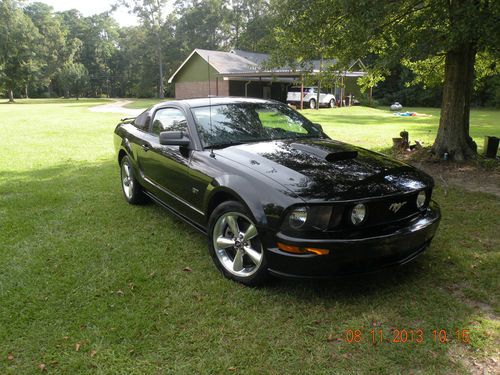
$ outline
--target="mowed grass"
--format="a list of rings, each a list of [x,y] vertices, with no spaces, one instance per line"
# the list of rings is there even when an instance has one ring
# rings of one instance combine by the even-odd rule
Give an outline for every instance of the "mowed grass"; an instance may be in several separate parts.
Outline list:
[[[419,141],[425,146],[431,146],[435,139],[439,123],[440,113],[440,108],[404,108],[403,111],[414,112],[431,116],[429,117],[399,117],[387,109],[354,106],[349,108],[344,108],[312,110],[305,110],[301,112],[312,120],[321,124],[326,132],[333,138],[338,139],[372,149],[384,150],[392,146],[392,138],[399,137],[400,132],[404,130],[409,131],[410,142]],[[500,136],[500,110],[474,109],[471,111],[470,126],[470,134],[478,146],[478,151],[482,152],[484,141],[484,136]]]
[[[442,205],[443,221],[431,248],[410,265],[370,275],[311,282],[278,280],[260,289],[247,288],[222,278],[211,262],[204,237],[154,204],[133,207],[123,201],[119,180],[119,173],[112,143],[112,132],[120,117],[116,114],[91,113],[87,108],[100,102],[88,101],[31,102],[27,104],[0,105],[0,353],[0,374],[40,373],[41,363],[49,373],[146,374],[330,374],[334,373],[373,374],[415,373],[430,374],[469,373],[468,364],[488,362],[499,346],[499,253],[500,201],[495,196],[437,187],[434,197]],[[346,141],[385,139],[382,130],[399,124],[351,124],[350,131],[323,122],[328,133]],[[394,329],[422,330],[424,342],[393,343]],[[435,342],[433,330],[447,330],[447,343]],[[360,330],[360,343],[346,341],[348,330]],[[373,345],[370,331],[382,330],[384,341]],[[456,330],[469,330],[469,344],[456,338]],[[330,115],[326,109],[316,116]],[[374,140],[369,147],[380,147]]]

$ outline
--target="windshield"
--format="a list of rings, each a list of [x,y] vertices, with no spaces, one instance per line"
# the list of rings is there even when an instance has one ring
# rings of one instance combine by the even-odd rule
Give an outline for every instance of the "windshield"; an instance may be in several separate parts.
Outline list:
[[[191,110],[195,119],[197,129],[204,147],[212,147],[279,139],[286,139],[310,137],[321,137],[321,131],[308,120],[287,106],[273,103],[234,103],[228,104],[202,107],[192,108]]]

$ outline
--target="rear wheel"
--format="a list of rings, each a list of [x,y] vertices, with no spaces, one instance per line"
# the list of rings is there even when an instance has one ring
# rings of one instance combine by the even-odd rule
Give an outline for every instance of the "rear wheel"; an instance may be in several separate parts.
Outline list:
[[[133,204],[139,204],[144,202],[145,196],[143,192],[141,187],[135,177],[131,162],[128,156],[125,156],[121,159],[120,166],[122,186],[122,190],[125,198],[128,203]]]
[[[315,99],[311,99],[309,102],[309,105],[310,109],[315,109],[316,107],[316,101]]]
[[[268,278],[267,265],[264,249],[258,231],[254,222],[250,215],[241,203],[233,201],[229,201],[221,204],[213,212],[209,221],[209,248],[212,258],[218,269],[222,272],[225,277],[247,285],[254,286],[262,283]]]

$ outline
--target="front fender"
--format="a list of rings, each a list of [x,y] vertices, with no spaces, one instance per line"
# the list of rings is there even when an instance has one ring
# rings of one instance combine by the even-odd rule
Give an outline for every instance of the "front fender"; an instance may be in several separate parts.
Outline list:
[[[259,227],[263,227],[276,229],[279,227],[281,216],[285,209],[291,205],[302,201],[296,197],[292,196],[284,187],[269,179],[262,180],[258,179],[251,179],[232,174],[225,174],[215,178],[210,186],[207,190],[204,199],[204,203],[205,211],[210,205],[210,203],[216,194],[223,192],[233,196],[241,202],[248,210]]]
[[[257,193],[252,185],[248,183],[248,181],[240,176],[234,175],[223,175],[214,179],[210,189],[208,189],[204,199],[204,207],[208,208],[210,203],[216,194],[223,192],[233,196],[241,202],[249,211],[258,225],[265,226],[268,224],[267,218],[265,214],[264,209]]]

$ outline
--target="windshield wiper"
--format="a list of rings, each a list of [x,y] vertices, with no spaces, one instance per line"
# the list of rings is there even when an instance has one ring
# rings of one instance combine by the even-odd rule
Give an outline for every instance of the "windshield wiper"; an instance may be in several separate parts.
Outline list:
[[[236,141],[229,141],[231,142],[222,143],[207,145],[203,148],[207,149],[211,148],[214,149],[218,149],[232,146],[237,145],[243,144],[246,142]]]

